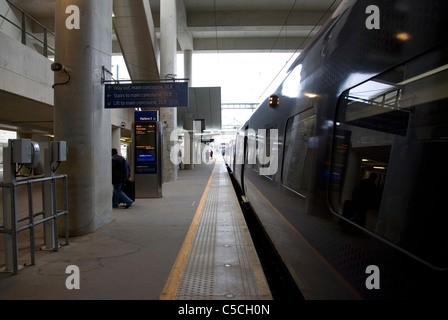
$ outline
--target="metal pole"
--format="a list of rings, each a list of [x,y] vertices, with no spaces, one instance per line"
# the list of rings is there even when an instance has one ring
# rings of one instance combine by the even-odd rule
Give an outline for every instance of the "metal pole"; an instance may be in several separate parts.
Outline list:
[[[44,46],[43,53],[45,57],[48,57],[48,43],[47,34],[47,30],[48,29],[44,28]]]
[[[65,219],[65,223],[66,245],[70,244],[69,243],[69,225],[68,206],[68,189],[67,176],[64,176],[63,180],[64,182],[64,202]]]
[[[52,207],[53,222],[54,242],[54,251],[58,251],[59,247],[58,242],[58,218],[56,206],[56,196],[55,181],[54,177],[51,181],[51,187]]]
[[[47,179],[42,184],[42,193],[44,212],[44,218],[51,217],[53,216],[53,210],[52,191],[51,182]],[[52,219],[44,224],[44,248],[47,250],[53,250],[57,244],[56,238],[54,238],[54,219]],[[53,169],[53,163],[51,157],[51,150],[47,148],[44,151],[44,174],[46,178],[52,178],[54,176]]]
[[[12,189],[11,185],[15,180],[15,165],[11,164],[12,156],[12,143],[10,139],[7,147],[3,148],[4,179],[3,196],[3,223],[5,231],[6,231],[3,236],[4,237],[5,267],[4,272],[12,272],[14,269],[14,255],[13,251],[14,245],[14,238],[12,233],[13,227],[13,213],[12,209],[13,205],[11,202],[13,197],[12,196]]]
[[[12,241],[13,269],[13,273],[16,274],[18,273],[18,245],[17,226],[17,222],[16,215],[17,217],[16,206],[17,197],[16,194],[16,186],[13,184],[11,188],[11,213],[12,231],[11,229],[12,235]]]
[[[34,253],[35,245],[35,233],[34,226],[33,205],[32,188],[32,184],[30,181],[28,184],[28,203],[29,215],[30,235],[30,247],[31,265],[35,265],[35,251]]]
[[[25,12],[22,12],[22,22],[21,20],[22,24],[22,44],[26,45],[26,17]]]

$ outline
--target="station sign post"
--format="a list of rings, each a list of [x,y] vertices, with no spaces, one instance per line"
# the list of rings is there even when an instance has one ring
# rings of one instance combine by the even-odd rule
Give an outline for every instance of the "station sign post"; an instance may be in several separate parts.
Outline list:
[[[136,198],[162,198],[162,126],[159,121],[159,111],[136,111],[132,134],[133,136],[133,151],[134,159],[133,164],[135,180],[135,194]],[[188,107],[189,100],[188,96],[189,92],[188,82],[169,82],[127,83],[117,83],[110,81],[102,81],[105,86],[105,109],[133,109],[138,110],[149,108],[173,108]]]
[[[135,112],[134,133],[134,155],[135,189],[135,194],[136,198],[161,198],[162,196],[162,127],[159,121],[159,115],[158,111],[142,111],[140,112]]]
[[[151,83],[129,84],[107,84],[105,88],[105,109],[126,108],[162,108],[166,107],[171,108],[184,107],[188,107],[188,82],[175,82],[173,83]]]

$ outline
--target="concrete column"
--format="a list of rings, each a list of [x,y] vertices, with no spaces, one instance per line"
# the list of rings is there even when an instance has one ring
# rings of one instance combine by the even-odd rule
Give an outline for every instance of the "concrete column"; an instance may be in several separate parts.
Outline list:
[[[112,127],[112,148],[116,148],[117,149],[119,154],[121,153],[121,128],[119,127]]]
[[[104,108],[104,87],[101,83],[103,65],[110,71],[112,47],[112,1],[70,0],[55,0],[56,49],[55,62],[61,63],[67,68],[71,69],[70,74],[71,79],[68,83],[55,86],[54,109],[54,129],[56,141],[67,141],[68,153],[68,161],[62,164],[58,172],[68,174],[68,202],[70,230],[70,237],[92,233],[112,220],[111,148],[111,118],[110,111]],[[56,72],[55,83],[64,83],[69,79],[65,72]],[[79,8],[79,15],[74,11],[66,13],[68,7],[73,5]],[[78,29],[75,21],[80,18]],[[70,29],[71,24],[76,27]]]
[[[190,163],[186,163],[184,167],[186,171],[187,170],[194,170],[194,140],[193,121],[194,121],[192,113],[185,113],[183,121],[185,131],[186,129],[189,133],[189,139],[184,139],[184,153],[188,154],[188,158]],[[184,78],[189,79],[189,87],[192,87],[192,56],[193,50],[184,50]]]
[[[177,73],[177,56],[177,23],[176,0],[165,0],[160,2],[160,31],[161,35],[160,46],[160,59],[161,63],[160,72],[160,77],[164,79]],[[170,159],[170,153],[175,142],[170,141],[170,136],[173,131],[177,129],[177,108],[160,108],[160,120],[163,126],[163,146],[162,157],[163,161],[162,165],[163,169],[163,183],[176,180],[178,176],[178,167],[172,163]]]
[[[192,69],[192,55],[193,51],[191,50],[185,50],[183,51],[184,55],[184,78],[190,79],[189,82],[189,87],[192,87],[192,76],[193,78]]]

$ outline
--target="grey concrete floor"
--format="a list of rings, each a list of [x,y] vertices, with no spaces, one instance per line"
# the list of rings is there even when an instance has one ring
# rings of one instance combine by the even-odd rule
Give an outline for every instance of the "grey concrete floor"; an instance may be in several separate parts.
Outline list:
[[[179,171],[179,180],[163,184],[163,199],[138,199],[130,209],[119,208],[113,210],[114,220],[92,234],[71,238],[68,246],[61,247],[58,252],[36,250],[36,264],[21,269],[18,274],[0,273],[0,300],[158,300],[190,225],[214,166],[202,164],[191,171]],[[66,286],[66,281],[70,275],[66,273],[66,268],[71,265],[76,265],[80,271],[80,289],[69,290]],[[21,262],[26,263],[30,252],[26,250],[28,236],[25,231],[20,238]],[[3,259],[3,243],[1,243],[0,253]],[[39,239],[36,239],[36,248],[39,244]]]

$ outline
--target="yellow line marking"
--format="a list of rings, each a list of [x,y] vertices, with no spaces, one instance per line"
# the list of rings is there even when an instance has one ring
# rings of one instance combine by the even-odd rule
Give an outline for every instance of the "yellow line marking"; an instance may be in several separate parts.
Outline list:
[[[246,179],[254,189],[264,200],[287,224],[301,239],[311,250],[324,264],[338,279],[340,281],[359,299],[363,299],[361,295],[335,270],[332,266],[308,241],[287,219],[259,190],[250,180],[246,178]]]
[[[206,199],[211,186],[214,174],[217,165],[215,162],[215,165],[207,184],[198,206],[194,217],[177,257],[161,295],[158,300],[174,300],[176,296],[177,292],[182,276],[188,257],[196,232],[205,204]]]

